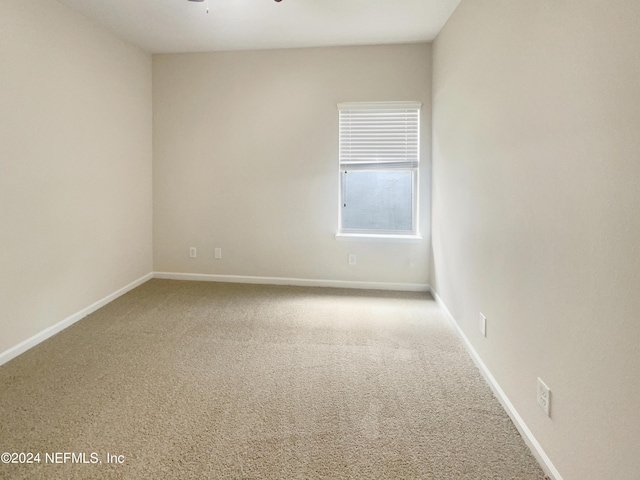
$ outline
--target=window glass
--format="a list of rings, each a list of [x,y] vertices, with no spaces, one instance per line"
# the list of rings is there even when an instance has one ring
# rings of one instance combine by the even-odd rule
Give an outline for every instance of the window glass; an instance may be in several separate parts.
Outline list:
[[[344,229],[391,231],[412,231],[413,180],[411,171],[387,170],[389,171],[349,171],[343,174],[343,192],[342,225]]]

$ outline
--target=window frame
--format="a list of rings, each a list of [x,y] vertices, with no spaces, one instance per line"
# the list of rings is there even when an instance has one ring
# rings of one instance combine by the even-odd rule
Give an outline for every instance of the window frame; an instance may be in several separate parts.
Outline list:
[[[338,226],[336,236],[336,240],[396,241],[418,241],[422,239],[419,228],[420,160],[421,116],[422,102],[349,102],[351,103],[338,103],[339,119],[338,133],[339,139],[338,172]],[[400,166],[391,166],[389,162],[382,166],[376,166],[379,162],[363,162],[357,166],[352,164],[350,169],[343,165],[341,156],[343,131],[340,122],[342,112],[346,110],[372,110],[416,110],[418,115],[417,124],[417,160],[414,166],[401,165],[399,161]],[[352,229],[343,227],[344,176],[350,171],[406,171],[412,174],[412,190],[411,194],[412,204],[412,230],[404,230]]]

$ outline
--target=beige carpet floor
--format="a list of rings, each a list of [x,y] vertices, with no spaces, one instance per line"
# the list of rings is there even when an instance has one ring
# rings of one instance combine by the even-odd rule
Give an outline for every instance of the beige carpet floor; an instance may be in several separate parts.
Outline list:
[[[255,479],[543,479],[544,475],[433,300],[426,294],[398,293],[152,280],[0,368],[0,452],[41,452],[41,463],[26,465],[0,464],[0,478]],[[102,464],[49,463],[45,453],[85,453],[87,463],[96,457]],[[124,464],[106,464],[106,453],[123,456]]]

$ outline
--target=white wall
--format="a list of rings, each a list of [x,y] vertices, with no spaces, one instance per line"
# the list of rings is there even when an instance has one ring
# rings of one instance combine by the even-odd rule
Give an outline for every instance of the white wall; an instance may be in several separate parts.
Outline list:
[[[430,150],[431,46],[426,44],[411,45],[158,55],[153,56],[154,146],[154,263],[155,271],[333,280],[427,284],[430,234]],[[417,244],[338,242],[335,238],[338,209],[338,103],[349,101],[389,101],[412,100],[423,101],[421,228],[424,240]],[[350,267],[347,260],[349,252],[357,255],[358,265]],[[223,260],[214,261],[214,247],[223,248]],[[198,259],[189,259],[189,246],[198,247]]]
[[[566,480],[638,479],[640,474],[640,212],[640,27],[639,1],[464,0],[434,43],[434,77],[433,254],[432,283],[489,369]],[[535,403],[536,377],[541,377],[552,388],[552,419],[547,418]],[[482,339],[477,327],[480,310],[488,316],[488,337]]]
[[[55,1],[0,0],[0,354],[5,351],[152,271],[151,98],[151,57]]]

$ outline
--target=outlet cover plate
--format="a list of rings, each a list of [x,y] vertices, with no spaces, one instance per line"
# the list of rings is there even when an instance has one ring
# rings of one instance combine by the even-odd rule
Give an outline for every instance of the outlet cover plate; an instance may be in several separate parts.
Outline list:
[[[486,337],[487,319],[482,313],[480,313],[479,320],[479,330],[483,337]]]
[[[548,386],[539,378],[537,380],[537,402],[541,409],[550,417],[551,392]]]

